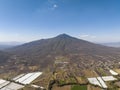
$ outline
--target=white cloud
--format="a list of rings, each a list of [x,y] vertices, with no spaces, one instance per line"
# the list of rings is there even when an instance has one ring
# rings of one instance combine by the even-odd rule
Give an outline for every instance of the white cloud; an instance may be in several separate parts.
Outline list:
[[[54,0],[47,0],[47,2],[43,3],[43,5],[42,6],[37,8],[35,11],[35,13],[44,14],[46,14],[57,9],[59,6],[59,2]]]
[[[81,35],[80,34],[80,38],[88,39],[91,38],[96,38],[96,36],[85,34]]]
[[[48,5],[50,5],[50,9],[55,10],[57,7],[58,9],[58,4],[59,2],[55,0],[48,0]]]
[[[96,36],[89,36],[92,38],[96,38]]]
[[[59,6],[56,4],[54,4],[53,7],[56,8]]]
[[[51,9],[54,10],[59,7],[58,6],[57,4],[53,4]]]
[[[85,38],[89,36],[90,35],[80,35],[81,38]]]

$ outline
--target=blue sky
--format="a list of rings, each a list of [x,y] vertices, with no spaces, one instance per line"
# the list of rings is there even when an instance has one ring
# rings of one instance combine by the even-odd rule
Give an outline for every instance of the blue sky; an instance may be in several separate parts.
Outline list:
[[[46,38],[53,37],[59,34],[64,33],[74,36],[78,38],[94,42],[116,42],[120,41],[120,0],[0,0],[0,41],[4,42],[11,41],[17,41],[21,42],[26,41],[31,41],[43,38]]]

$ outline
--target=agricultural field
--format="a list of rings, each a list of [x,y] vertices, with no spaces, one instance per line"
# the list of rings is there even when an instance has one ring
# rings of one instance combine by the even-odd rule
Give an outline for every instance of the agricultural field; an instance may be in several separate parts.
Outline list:
[[[89,83],[91,83],[93,85],[98,87],[98,86],[105,89],[109,88],[111,90],[118,90],[119,85],[117,84],[119,83],[114,83],[118,81],[119,77],[118,73],[114,70],[110,70],[112,69],[108,70],[111,74],[109,74],[109,76],[104,75],[106,76],[102,76],[102,74],[98,72],[100,76],[98,77],[96,77],[88,78]],[[116,84],[116,85],[115,86],[115,84]]]
[[[118,86],[119,83],[114,83],[112,82],[117,82],[119,81],[115,81],[119,79],[119,75],[112,75],[110,71],[105,69],[101,69],[100,71],[96,70],[88,69],[79,70],[74,64],[74,68],[67,67],[66,69],[57,68],[54,72],[50,72],[49,69],[44,72],[45,73],[39,72],[35,72],[19,74],[17,75],[13,73],[14,74],[12,77],[12,74],[9,74],[12,79],[8,78],[5,79],[8,82],[5,82],[9,85],[6,85],[3,89],[3,86],[1,90],[3,90],[7,88],[10,88],[14,90],[13,88],[23,88],[20,90],[35,90],[37,89],[33,86],[35,85],[40,88],[43,87],[47,90],[101,90],[101,88],[110,88],[111,90],[117,86]],[[118,70],[114,69],[111,69],[112,73],[115,72],[117,72],[118,74],[119,68]],[[52,84],[50,84],[51,81],[55,82]],[[48,89],[50,85],[51,88],[52,86],[52,89]],[[14,81],[15,82],[8,81],[10,80]],[[4,79],[0,81],[3,82],[4,80]],[[72,69],[74,69],[75,67],[76,71]]]
[[[29,86],[27,86],[23,88],[18,90],[37,90],[37,89],[28,85]]]
[[[55,86],[52,90],[87,90],[87,86],[85,85],[67,85],[65,86],[59,87]]]
[[[99,75],[103,76],[107,76],[112,75],[109,71],[110,70],[106,70],[103,68],[97,68],[96,70]]]
[[[51,89],[53,90],[71,90],[71,85],[67,85],[62,87],[58,87],[56,86]]]
[[[48,72],[44,72],[43,74],[32,82],[32,84],[44,86],[42,87],[47,88],[49,83],[51,79],[53,80],[52,76],[51,78],[52,74],[53,73]]]
[[[100,89],[102,88],[98,87],[92,85],[88,85],[87,89],[90,90],[102,90]]]
[[[73,87],[74,85],[78,84],[82,85],[87,85],[87,89],[90,90],[101,90],[101,88],[108,88],[110,87],[112,89],[117,86],[111,84],[112,82],[116,82],[117,81],[119,76],[118,76],[117,72],[113,69],[96,68],[95,70],[93,69],[88,69],[78,70],[78,69],[74,64],[74,69],[75,67],[76,71],[71,68],[68,70],[67,69],[65,70],[60,69],[56,72],[54,73],[52,77],[54,78],[52,79],[59,82],[55,83],[59,86],[60,84],[60,86],[64,86],[64,87],[53,87],[53,90],[57,89],[64,90],[64,89],[66,85],[69,86],[67,85],[71,85],[71,89],[69,90],[76,90],[74,89],[80,88],[80,86],[78,87],[77,86]],[[77,73],[82,72],[84,76],[81,76],[81,73],[80,75]],[[81,88],[83,88],[83,86],[81,87]],[[81,89],[82,90],[83,90],[85,89]],[[77,89],[79,90],[80,90],[80,89]]]
[[[25,84],[29,84],[43,73],[39,72],[35,72],[37,73],[30,73],[23,75],[25,74],[22,74],[14,78],[13,81],[14,79],[16,83],[17,82],[27,85]]]
[[[71,88],[71,90],[87,90],[87,86],[85,85],[82,86],[78,85],[73,85]]]
[[[93,70],[86,69],[88,70],[84,70],[84,73],[87,78],[94,77],[98,77],[98,74]]]
[[[119,75],[120,73],[120,69],[114,69],[114,71],[118,73]]]
[[[16,90],[26,87],[26,85],[30,84],[30,83],[40,76],[42,73],[43,72],[32,72],[34,73],[21,74],[17,76],[12,79],[4,80],[5,79],[0,79],[0,90]],[[39,88],[43,88],[41,86],[33,85],[31,85],[31,87],[36,88],[36,87]]]
[[[6,86],[0,89],[1,90],[17,90],[24,87],[24,85],[22,85],[15,83],[12,82],[6,85],[4,85]]]

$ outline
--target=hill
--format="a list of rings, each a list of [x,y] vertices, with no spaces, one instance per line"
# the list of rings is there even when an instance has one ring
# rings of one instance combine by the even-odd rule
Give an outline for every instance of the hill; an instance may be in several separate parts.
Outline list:
[[[92,62],[93,67],[97,67],[96,66],[98,62],[103,61],[101,62],[109,61],[107,62],[112,61],[110,62],[111,64],[115,61],[119,61],[120,56],[120,52],[118,49],[105,46],[97,44],[92,43],[90,42],[75,38],[65,34],[61,34],[53,38],[47,39],[43,39],[35,41],[28,43],[12,48],[8,50],[7,51],[17,56],[17,58],[15,61],[19,64],[17,65],[21,64],[25,66],[39,66],[39,68],[41,68],[52,67],[56,61],[65,61],[71,63],[79,63],[81,67],[85,67],[87,68],[91,66],[90,62],[91,64]],[[96,64],[94,64],[95,62]]]

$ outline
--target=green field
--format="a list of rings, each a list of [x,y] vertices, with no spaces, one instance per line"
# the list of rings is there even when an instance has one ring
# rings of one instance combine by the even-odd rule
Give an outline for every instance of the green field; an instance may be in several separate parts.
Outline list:
[[[85,86],[75,85],[71,87],[71,90],[87,90],[87,86],[83,85]]]

